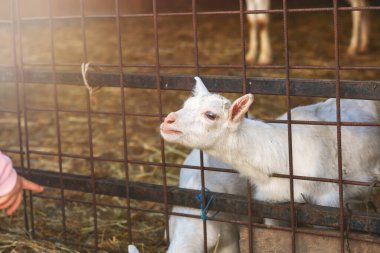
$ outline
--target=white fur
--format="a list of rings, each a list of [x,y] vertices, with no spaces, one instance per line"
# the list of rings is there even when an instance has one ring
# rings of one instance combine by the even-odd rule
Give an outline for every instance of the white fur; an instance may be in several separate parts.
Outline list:
[[[128,253],[139,253],[138,249],[133,245],[128,245]]]
[[[272,59],[272,51],[270,43],[269,28],[269,14],[265,13],[261,13],[257,14],[252,14],[246,15],[250,24],[249,35],[249,42],[248,51],[246,55],[246,60],[249,62],[255,62],[257,57],[257,64],[269,64]],[[349,55],[353,56],[358,52],[364,52],[368,50],[369,30],[369,11],[352,11],[352,31],[350,43],[347,51]],[[247,8],[249,10],[270,10],[270,0],[246,0]],[[368,1],[364,0],[347,0],[352,7],[358,7],[369,6]]]
[[[170,244],[167,253],[200,253],[204,251],[203,221],[199,218],[191,218],[172,215],[169,220]],[[223,222],[207,221],[207,245],[209,253],[214,251],[218,236],[220,234],[219,245],[216,252],[221,253],[239,253],[239,229],[237,225]],[[237,174],[222,172],[215,172],[206,170],[204,173],[205,179],[205,185],[207,189],[213,192],[217,192],[244,195],[246,188],[246,180],[242,178]],[[201,177],[200,170],[182,168],[180,172],[180,178],[179,187],[190,189],[201,190]],[[231,167],[204,153],[204,166],[208,167],[227,168]],[[187,165],[200,166],[200,154],[199,150],[193,150],[188,156],[183,164]],[[200,210],[186,207],[175,206],[172,212],[190,214],[200,216]],[[230,214],[219,213],[217,217],[229,218],[234,217]],[[210,211],[207,216],[212,216],[214,213]]]
[[[244,116],[253,100],[251,93],[238,99],[232,104],[225,98],[215,94],[204,92],[188,99],[181,110],[171,113],[174,120],[169,122],[165,121],[161,126],[161,134],[166,141],[178,143],[188,147],[200,149],[230,165],[250,180],[255,186],[254,199],[277,202],[290,201],[289,179],[270,177],[274,173],[289,174],[288,137],[287,124],[271,124],[256,120],[245,119]],[[336,126],[300,125],[292,124],[293,170],[294,175],[338,179],[338,169],[337,130]],[[361,127],[343,126],[341,130],[343,167],[343,179],[363,181],[380,180],[380,132],[379,127]],[[294,198],[296,202],[304,202],[304,195],[311,203],[335,207],[339,205],[339,193],[338,184],[332,183],[326,183],[304,180],[294,180]],[[379,122],[379,107],[378,102],[363,100],[351,100],[341,99],[341,120],[351,122]],[[328,121],[336,121],[336,99],[329,99],[320,103],[296,108],[291,111],[293,120]],[[362,196],[367,187],[344,185],[344,200]],[[207,115],[208,110],[218,115],[217,120],[210,120]],[[177,133],[167,131],[172,128],[176,129]],[[278,119],[287,119],[285,114]],[[197,81],[197,85],[203,85],[202,81]]]

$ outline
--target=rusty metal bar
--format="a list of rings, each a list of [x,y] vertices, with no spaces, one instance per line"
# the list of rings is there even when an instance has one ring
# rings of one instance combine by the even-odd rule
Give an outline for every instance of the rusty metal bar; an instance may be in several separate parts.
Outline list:
[[[163,164],[158,162],[151,162],[139,160],[131,160],[115,159],[100,157],[93,157],[94,161],[111,162],[122,163],[126,162],[131,164],[151,166],[163,166]],[[294,175],[293,174],[293,178],[299,180],[304,180],[320,182],[333,183],[339,183],[339,179],[325,178]],[[179,169],[182,168],[201,170],[199,166],[195,166],[180,164],[170,163],[166,163],[165,166]],[[364,186],[371,186],[371,182],[366,182],[351,180],[343,180],[343,184],[351,185]],[[228,169],[213,167],[204,166],[204,170],[212,171],[216,171],[228,173],[239,173],[232,169]],[[87,156],[65,153],[61,153],[61,156],[67,158],[85,159],[87,160],[91,158]],[[34,150],[30,150],[30,154],[34,154],[46,156],[58,156],[58,154],[53,152],[40,151]],[[290,176],[286,174],[281,174],[275,173],[270,176],[281,178],[290,178]],[[1,148],[2,151],[11,153],[20,154],[20,151]],[[380,185],[377,185],[373,187],[380,187]]]
[[[228,65],[220,64],[199,64],[199,66],[188,64],[160,64],[160,68],[165,68],[192,69],[190,68],[197,69],[195,68],[204,69],[240,69],[244,66],[237,64]],[[289,65],[289,70],[335,70],[334,66],[324,65]],[[260,69],[279,70],[283,70],[287,67],[283,65],[251,65],[245,67],[248,69]],[[341,70],[358,70],[379,71],[380,67],[376,66],[341,66]],[[122,66],[125,68],[129,67],[144,68],[155,68],[155,64],[132,64],[124,63]],[[48,63],[25,63],[24,66],[27,67],[49,67],[52,65]],[[113,64],[101,63],[95,64],[95,63],[91,66],[102,68],[100,67],[109,68],[116,68],[120,65]],[[73,67],[77,68],[80,67],[80,64],[70,63],[58,63],[54,66],[61,67]],[[14,66],[6,64],[0,64],[0,67],[14,67]]]
[[[295,13],[320,12],[330,12],[335,9],[332,7],[316,7],[314,8],[289,8],[287,12],[291,13]],[[355,7],[344,6],[340,7],[337,7],[337,10],[341,12],[354,11],[361,11],[380,10],[380,6],[369,6]],[[197,15],[232,15],[242,13],[238,10],[234,10],[230,11],[226,10],[224,11],[203,11],[197,12]],[[269,10],[244,10],[243,13],[245,14],[278,13],[282,13],[284,9],[271,9]],[[190,16],[194,14],[191,12],[164,12],[160,13],[157,13],[157,16]],[[131,14],[122,14],[119,16],[123,18],[134,17],[152,17],[155,15],[152,13],[135,13]],[[39,21],[47,20],[50,18],[47,16],[41,16],[37,17],[24,17],[19,20],[24,22]],[[97,15],[84,15],[85,19],[110,18],[116,18],[116,16],[111,14],[99,14]],[[55,16],[52,18],[59,20],[67,20],[80,19],[83,17],[79,15],[65,15],[60,16]],[[11,22],[10,20],[0,20],[0,24],[3,23],[7,24]]]
[[[197,15],[198,13],[197,6],[197,2],[196,0],[192,0],[191,5],[192,3],[192,21],[193,33],[194,53],[194,57],[195,75],[198,76],[200,75],[199,60],[198,37]],[[205,186],[205,176],[204,155],[203,151],[200,150],[199,154],[200,158],[200,165],[201,183],[201,187],[202,205],[206,207]],[[208,252],[207,239],[207,220],[203,220],[203,248],[204,252]]]
[[[290,210],[291,211],[290,215],[291,237],[291,249],[293,253],[297,252],[296,251],[296,233],[295,229],[297,225],[296,222],[296,212],[294,200],[293,160],[292,132],[292,128],[291,119],[292,121],[291,112],[291,107],[290,84],[289,54],[288,31],[288,0],[283,0],[283,16],[284,38],[284,45],[285,49],[284,58],[286,68],[285,73],[286,78],[285,81],[286,88],[287,122],[287,129],[288,137],[287,135],[288,147],[288,161],[289,165],[288,168],[289,174]]]
[[[291,120],[291,124],[308,125],[331,126],[336,126],[338,122],[334,121],[319,121],[297,120]],[[355,122],[341,121],[341,126],[380,126],[380,122]],[[161,118],[167,115],[165,114],[162,115],[153,113],[125,113],[126,116],[141,117],[152,117]],[[92,111],[91,114],[98,115],[106,115],[119,116],[123,116],[123,113],[114,112]],[[35,111],[46,112],[55,111],[54,109],[48,108],[42,108],[28,107],[26,111]],[[287,120],[269,119],[261,120],[266,123],[287,124]],[[87,111],[78,109],[77,110],[65,109],[58,109],[59,112],[74,113],[81,113],[79,114],[87,113]],[[0,110],[0,113],[12,113],[17,114],[21,112],[19,112],[12,110]]]
[[[297,211],[297,222],[304,224],[311,224],[339,228],[339,208],[325,207],[307,204],[295,204]],[[242,196],[238,196],[229,194],[218,193],[209,210],[213,210],[243,215],[247,215],[247,199]],[[252,211],[255,217],[264,218],[270,218],[282,220],[289,220],[291,211],[288,203],[270,203],[252,200]],[[130,197],[133,199],[158,203],[164,203],[164,190],[162,185],[149,184],[136,182],[130,182],[129,187]],[[195,197],[199,191],[195,190],[183,189],[176,187],[167,187],[167,200],[169,205],[175,205],[199,208],[199,204]],[[380,234],[380,214],[370,212],[368,217],[363,213],[353,211],[351,223],[351,229],[366,232],[365,227],[368,221],[369,227],[368,232],[373,233]],[[105,195],[121,197],[126,197],[126,192],[124,180],[102,179],[95,179],[95,193]],[[91,177],[66,173],[62,173],[63,179],[63,186],[65,190],[72,190],[89,193],[92,193],[93,189]],[[30,179],[46,187],[59,188],[60,177],[59,173],[34,169],[30,169]]]
[[[245,23],[246,17],[244,14],[244,4],[243,0],[239,0],[239,7],[240,35],[241,55],[243,80],[242,78],[242,93],[247,95],[247,75],[246,52],[246,47],[245,43],[246,39],[245,34]],[[250,253],[253,253],[253,233],[252,228],[253,230],[252,224],[253,220],[252,215],[252,186],[250,180],[247,179],[246,181],[247,189],[246,187],[247,193],[247,200],[248,206],[247,210],[248,220],[247,219],[248,225],[248,248]],[[249,117],[246,114],[245,117]]]
[[[162,120],[163,112],[161,89],[161,85],[162,79],[161,81],[160,66],[159,44],[158,21],[157,0],[152,0],[153,10],[153,21],[154,35],[155,57],[155,68],[154,81],[151,83],[156,85],[155,86],[158,102],[157,106]],[[165,219],[166,237],[166,241],[168,245],[170,241],[169,230],[169,211],[167,195],[167,177],[166,172],[165,144],[163,138],[160,138],[160,153],[161,151],[162,173],[163,191],[162,193],[165,210],[165,216],[164,214]]]
[[[334,37],[334,59],[336,68],[335,71],[335,77],[336,81],[335,85],[336,103],[336,118],[337,122],[336,131],[337,155],[338,169],[339,191],[339,218],[340,242],[341,253],[345,253],[345,222],[343,191],[343,174],[342,151],[342,145],[341,122],[341,108],[340,103],[341,95],[340,84],[341,86],[340,77],[340,60],[339,55],[340,51],[339,42],[338,19],[338,4],[337,0],[333,0],[333,15]]]
[[[96,249],[99,247],[98,230],[98,224],[97,207],[96,209],[97,203],[96,196],[95,191],[96,193],[96,188],[95,179],[96,181],[95,173],[93,147],[93,139],[92,116],[91,112],[92,110],[92,99],[90,96],[90,92],[87,92],[86,103],[88,126],[88,132],[89,152],[90,170],[91,178],[92,208],[92,212],[94,227],[94,246]],[[80,0],[81,27],[81,36],[83,43],[83,59],[86,64],[88,60],[88,55],[87,40],[86,31],[85,8],[85,0]]]
[[[62,175],[63,169],[62,162],[62,158],[61,131],[59,110],[58,95],[58,90],[56,76],[55,44],[54,37],[54,23],[52,11],[52,0],[48,0],[49,23],[50,46],[51,52],[51,59],[52,66],[51,66],[53,82],[54,94],[54,108],[56,123],[56,129],[55,127],[56,133],[57,144],[58,158],[58,164],[60,179],[59,186],[60,184],[60,201],[61,205],[62,225],[62,232],[63,240],[66,244],[67,240],[66,215],[65,208],[65,199],[64,190],[62,186]]]
[[[126,128],[126,115],[125,100],[125,95],[123,83],[124,78],[123,71],[123,67],[122,44],[121,30],[120,19],[119,0],[115,0],[115,11],[117,16],[116,21],[118,40],[118,50],[119,72],[119,79],[120,93],[122,118],[123,118],[122,124],[123,130],[123,161],[125,177],[125,183],[127,210],[127,218],[128,240],[129,244],[133,243],[132,223],[131,210],[131,206],[129,192],[129,163],[127,163],[128,157],[127,133]]]
[[[344,180],[340,181],[339,179],[326,178],[312,177],[306,176],[292,175],[293,179],[310,181],[319,182],[326,182],[339,184],[341,182],[344,184],[352,185],[365,186],[369,187],[372,184],[368,182],[363,182],[351,180]],[[285,178],[290,178],[290,175],[275,173],[271,175],[272,177]],[[380,186],[373,186],[376,187],[380,187]]]
[[[13,22],[15,25],[17,35],[16,39],[19,52],[18,53],[18,58],[17,65],[20,69],[20,71],[14,70],[18,78],[14,81],[21,84],[21,96],[22,102],[23,118],[25,138],[25,149],[26,165],[21,172],[23,176],[28,177],[30,169],[30,157],[29,148],[30,150],[29,141],[28,113],[26,112],[27,104],[26,85],[25,78],[23,53],[22,34],[22,25],[20,20],[21,16],[20,5],[20,0],[16,0],[12,3],[15,10],[13,18],[14,18]],[[28,202],[26,199],[24,202],[29,204],[29,210],[30,219],[25,220],[24,222],[29,233],[31,234],[32,238],[35,236],[34,218],[33,201],[33,196],[30,190],[28,194],[24,194],[25,200],[28,196]],[[25,209],[28,209],[28,205],[25,205]],[[30,226],[26,223],[30,221]]]
[[[197,68],[201,69],[218,68],[222,69],[226,68],[231,69],[240,69],[244,66],[237,64],[228,65],[220,64],[199,64],[199,66],[188,64],[160,64],[160,68],[179,68],[177,69],[186,68]],[[335,70],[335,66],[323,65],[289,65],[289,69],[291,70],[295,69],[300,70]],[[341,66],[341,70],[357,70],[380,71],[380,66]],[[287,67],[283,65],[255,65],[251,66],[246,66],[247,69],[264,69],[279,70],[283,70]],[[157,66],[154,64],[132,64],[125,63],[121,66],[125,67],[151,68],[155,68]],[[48,67],[52,65],[48,63],[24,63],[24,67]],[[95,64],[95,63],[91,66],[98,67],[104,67],[109,68],[113,67],[117,68],[120,65],[114,64],[101,63]],[[70,63],[58,63],[54,66],[61,67],[80,67],[80,64]],[[4,64],[0,64],[0,67],[15,67],[12,65]]]
[[[335,121],[318,121],[296,120],[291,120],[291,124],[309,125],[332,126],[336,126],[337,122]],[[341,121],[341,126],[380,126],[380,122],[355,122]],[[166,116],[166,114],[161,115],[152,113],[125,113],[126,116],[141,117],[156,117],[158,118]],[[92,111],[91,114],[98,115],[104,115],[123,116],[123,113],[113,112]],[[54,109],[48,108],[40,108],[28,107],[26,111],[39,111],[43,112],[50,111],[55,111]],[[268,123],[286,124],[288,120],[267,119],[262,121]],[[88,113],[84,110],[57,109],[60,112],[79,113],[83,114],[84,113]],[[14,113],[16,114],[20,112],[10,110],[0,110],[0,113]]]
[[[17,96],[16,97],[16,105],[17,121],[19,150],[20,164],[22,168],[25,168],[24,155],[25,157],[23,137],[22,116],[21,112],[22,110],[22,97],[20,93],[20,82],[16,80],[15,84],[15,88]],[[10,11],[11,15],[12,39],[13,43],[12,48],[13,60],[13,64],[15,71],[18,69],[17,48],[17,38],[16,29],[18,25],[16,21],[16,17],[18,17],[16,10],[16,5],[15,1],[11,1],[11,9]],[[23,200],[24,212],[23,210],[24,218],[24,226],[26,231],[29,231],[29,222],[27,204],[27,194],[24,190],[23,195]],[[23,174],[25,174],[25,170],[23,170]],[[17,75],[17,73],[14,74]]]
[[[325,97],[335,97],[336,93],[335,86],[335,80],[307,79],[290,78],[290,96]],[[380,100],[380,81],[357,81],[341,80],[340,90],[341,98]],[[282,78],[261,78],[247,77],[247,92],[266,95],[286,95],[286,80]],[[202,76],[202,79],[210,90],[214,92],[241,93],[242,89],[241,85],[242,81],[242,77],[238,76]],[[193,76],[187,75],[177,75],[161,74],[160,82],[162,90],[192,90],[194,83]],[[123,84],[125,88],[131,88],[156,89],[155,78],[155,74],[140,74],[124,73]],[[96,86],[119,87],[119,73],[100,72],[89,73],[89,83]],[[25,83],[53,84],[52,72],[48,70],[38,70],[24,69],[24,75]],[[57,70],[56,77],[58,84],[75,85],[83,85],[81,73],[74,71],[61,71]],[[0,82],[13,82],[19,80],[15,76],[14,69],[7,67],[0,67]]]
[[[124,161],[123,159],[115,159],[99,157],[92,157],[96,161],[111,162],[122,163],[127,162],[133,164],[145,165],[150,166],[162,166],[163,164],[158,162],[151,162],[139,160],[128,160]],[[334,183],[339,183],[338,179],[327,178],[313,177],[305,176],[293,175],[293,178],[299,180],[305,180],[321,182]],[[199,166],[195,166],[179,164],[171,163],[167,163],[165,164],[167,167],[180,168],[195,169],[199,170],[200,168]],[[215,171],[230,173],[236,173],[238,172],[232,169],[228,169],[213,167],[208,167],[204,166],[204,170]],[[372,184],[368,182],[357,181],[353,180],[343,180],[344,184],[352,185],[365,186],[369,186]],[[58,154],[53,152],[40,151],[34,150],[30,150],[30,154],[34,154],[46,156],[58,156]],[[78,155],[65,153],[61,153],[61,156],[67,158],[85,159],[88,160],[89,158],[88,156]],[[274,177],[285,178],[290,178],[290,176],[286,174],[281,174],[275,173],[270,176]],[[6,152],[20,154],[20,152],[15,150],[11,150],[4,148],[0,149]],[[379,184],[373,187],[380,187]]]

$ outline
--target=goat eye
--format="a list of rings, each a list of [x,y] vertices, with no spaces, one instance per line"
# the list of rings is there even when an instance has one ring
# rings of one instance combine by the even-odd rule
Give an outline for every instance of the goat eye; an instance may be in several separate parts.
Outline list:
[[[207,111],[205,114],[207,118],[211,120],[215,120],[217,117],[218,116],[214,113],[210,111]]]

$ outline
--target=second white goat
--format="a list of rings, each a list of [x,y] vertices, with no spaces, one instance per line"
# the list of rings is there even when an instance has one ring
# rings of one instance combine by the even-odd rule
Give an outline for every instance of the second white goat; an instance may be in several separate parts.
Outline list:
[[[203,221],[198,218],[193,218],[171,215],[169,221],[170,244],[167,253],[199,253],[204,251]],[[207,244],[208,252],[229,253],[239,253],[239,230],[238,225],[229,223],[211,221],[207,221]],[[246,190],[246,180],[237,174],[225,172],[219,172],[206,170],[204,173],[205,181],[205,187],[212,192],[216,192],[245,195]],[[188,189],[201,190],[201,174],[200,170],[182,168],[180,172],[180,178],[179,187]],[[230,169],[231,167],[204,153],[204,166],[209,167]],[[199,150],[193,150],[188,156],[184,163],[185,165],[200,166],[200,154]],[[186,207],[175,206],[173,212],[200,216],[200,210]],[[231,214],[221,213],[216,217],[231,218]],[[215,215],[215,212],[210,212],[209,216]]]

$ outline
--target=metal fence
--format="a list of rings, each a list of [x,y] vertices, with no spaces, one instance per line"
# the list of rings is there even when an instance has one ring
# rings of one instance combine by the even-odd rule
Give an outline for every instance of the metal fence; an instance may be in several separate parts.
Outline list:
[[[99,250],[97,206],[102,204],[97,203],[97,194],[122,197],[126,199],[126,206],[118,206],[126,209],[128,229],[128,242],[133,243],[131,212],[136,211],[159,213],[164,216],[166,230],[169,230],[168,221],[170,215],[200,218],[195,216],[171,212],[170,205],[179,205],[200,208],[195,198],[197,191],[168,186],[166,181],[167,167],[176,168],[186,167],[201,170],[204,198],[204,170],[237,172],[218,168],[186,166],[166,162],[164,142],[161,138],[161,162],[150,162],[130,159],[127,145],[126,116],[152,117],[160,120],[164,117],[162,97],[162,90],[191,90],[193,85],[193,76],[181,74],[164,74],[162,69],[175,68],[181,73],[182,68],[192,69],[194,75],[199,75],[202,69],[216,68],[241,70],[241,76],[202,76],[209,89],[216,92],[248,93],[286,96],[288,120],[268,120],[272,123],[286,124],[288,128],[289,174],[272,176],[289,179],[292,193],[293,180],[309,180],[339,184],[339,208],[323,207],[306,204],[296,204],[291,194],[291,202],[286,204],[266,203],[251,199],[251,186],[247,183],[248,198],[226,194],[219,194],[210,207],[211,210],[236,213],[249,218],[245,220],[227,220],[215,217],[208,220],[235,223],[247,228],[249,236],[247,241],[249,252],[253,252],[252,231],[256,228],[268,228],[264,225],[256,222],[255,218],[271,218],[291,221],[291,227],[277,227],[271,228],[290,232],[292,240],[291,252],[296,252],[296,236],[305,233],[317,236],[336,237],[340,239],[340,252],[345,252],[345,239],[358,240],[380,244],[380,239],[376,235],[364,237],[357,234],[345,235],[348,224],[353,230],[380,234],[380,215],[357,212],[352,213],[348,222],[343,201],[343,185],[348,184],[366,186],[370,186],[370,182],[363,182],[344,180],[342,174],[341,126],[380,126],[380,122],[375,123],[361,122],[340,122],[340,98],[380,100],[380,81],[353,81],[341,80],[339,72],[359,70],[380,71],[380,66],[340,66],[340,48],[338,26],[340,12],[380,10],[378,6],[362,7],[358,8],[338,6],[339,1],[333,0],[331,7],[306,8],[288,8],[288,1],[283,0],[281,9],[246,11],[243,0],[238,1],[239,10],[227,11],[198,11],[197,0],[191,0],[191,12],[174,12],[162,13],[157,11],[157,0],[152,0],[153,13],[139,13],[121,14],[118,0],[114,0],[115,14],[106,17],[114,19],[118,35],[118,64],[93,64],[94,66],[116,68],[116,72],[99,71],[89,73],[88,80],[91,85],[120,88],[121,113],[92,111],[91,95],[87,96],[87,110],[71,110],[59,108],[57,85],[83,85],[80,63],[66,64],[57,63],[55,56],[54,24],[58,20],[79,20],[83,47],[83,61],[88,62],[88,38],[86,34],[86,19],[104,18],[104,15],[85,15],[86,1],[80,0],[80,16],[54,16],[52,12],[52,1],[48,1],[48,16],[28,18],[22,17],[20,13],[21,1],[13,0],[10,7],[11,19],[0,21],[11,26],[13,44],[13,65],[0,65],[0,79],[2,83],[15,82],[17,93],[16,110],[0,109],[1,113],[13,113],[17,119],[19,139],[19,149],[15,150],[1,147],[5,153],[19,155],[21,163],[17,171],[32,180],[45,186],[60,189],[60,198],[50,198],[61,202],[61,212],[62,234],[50,240],[61,242],[65,244],[89,247],[81,242],[74,242],[67,239],[66,216],[65,204],[69,201],[65,196],[65,189],[92,194],[92,202],[83,202],[91,205],[95,239],[92,249]],[[303,12],[324,12],[333,14],[334,40],[334,64],[330,66],[311,66],[291,65],[289,59],[288,14]],[[294,175],[292,161],[292,128],[293,124],[320,125],[336,126],[339,175],[338,179],[317,178]],[[229,65],[200,64],[199,59],[198,38],[198,17],[205,15],[240,15],[241,64]],[[246,45],[246,16],[259,13],[280,14],[283,18],[284,65],[247,65],[245,59]],[[181,16],[191,17],[192,21],[194,48],[194,64],[161,64],[159,52],[160,48],[158,28],[158,17]],[[123,51],[120,18],[149,17],[153,20],[155,64],[131,64],[121,56]],[[95,115],[116,115],[122,117],[123,135],[123,159],[96,157],[94,153],[92,117]],[[88,130],[89,156],[61,152],[61,144],[60,113],[65,112],[84,114],[88,120]],[[337,122],[291,120],[291,100],[292,96],[315,97],[337,97]],[[38,20],[48,21],[50,37],[50,63],[25,63],[23,56],[23,22],[32,22]],[[57,152],[50,152],[32,149],[29,144],[28,115],[34,111],[44,111],[53,113],[56,123]],[[131,113],[125,111],[125,88],[138,88],[155,90],[158,103],[151,106],[158,107],[158,113]],[[36,83],[53,86],[54,91],[54,108],[28,108],[26,87],[29,83]],[[129,167],[132,164],[161,167],[163,176],[162,185],[134,182],[129,179]],[[125,180],[100,179],[95,177],[94,164],[97,160],[121,164],[125,171]],[[64,172],[61,161],[65,158],[75,158],[89,160],[90,170],[86,177]],[[328,70],[336,72],[334,80],[298,79],[291,78],[290,70]],[[59,171],[45,171],[32,166],[31,155],[42,155],[58,158]],[[33,207],[33,200],[39,197],[29,193],[25,197],[25,226],[34,236],[35,227]],[[257,78],[246,76],[249,69],[277,70],[283,72],[286,78]],[[327,232],[307,230],[297,226],[298,222],[334,227],[340,231],[338,235]],[[151,210],[131,206],[130,199],[162,203],[165,210]],[[124,70],[129,67],[153,70],[154,74],[129,73]],[[204,248],[207,253],[207,238],[206,221],[204,221]],[[65,71],[60,67],[71,67]],[[167,244],[171,240],[167,237]]]

